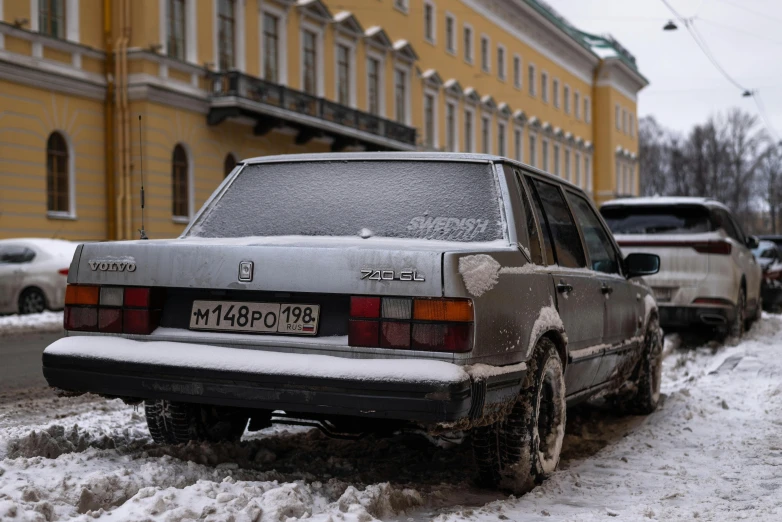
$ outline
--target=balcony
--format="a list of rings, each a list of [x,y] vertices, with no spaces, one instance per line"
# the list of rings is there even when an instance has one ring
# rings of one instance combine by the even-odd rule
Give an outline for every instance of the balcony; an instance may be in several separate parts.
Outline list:
[[[296,90],[235,71],[229,71],[210,74],[210,107],[207,119],[209,125],[218,125],[230,117],[255,120],[254,134],[263,135],[276,128],[287,127],[298,130],[295,140],[297,144],[304,144],[315,138],[332,138],[332,151],[340,151],[350,146],[363,147],[367,150],[416,150],[416,129],[411,127]]]

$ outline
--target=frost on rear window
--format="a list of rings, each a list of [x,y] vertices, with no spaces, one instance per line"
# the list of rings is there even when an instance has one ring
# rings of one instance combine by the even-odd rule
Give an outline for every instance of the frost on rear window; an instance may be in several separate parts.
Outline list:
[[[292,235],[378,237],[431,239],[466,242],[504,239],[504,229],[496,180],[491,165],[478,163],[415,161],[340,161],[336,162],[301,162],[248,165],[219,199],[214,202],[190,231],[190,236],[211,237],[287,236]]]

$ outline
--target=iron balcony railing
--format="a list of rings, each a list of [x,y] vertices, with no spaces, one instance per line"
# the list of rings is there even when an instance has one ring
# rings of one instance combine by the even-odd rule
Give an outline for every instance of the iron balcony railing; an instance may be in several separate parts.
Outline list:
[[[412,127],[365,112],[354,109],[326,99],[318,97],[281,85],[250,76],[237,71],[211,73],[211,98],[234,96],[310,116],[410,145],[416,146],[416,129]]]

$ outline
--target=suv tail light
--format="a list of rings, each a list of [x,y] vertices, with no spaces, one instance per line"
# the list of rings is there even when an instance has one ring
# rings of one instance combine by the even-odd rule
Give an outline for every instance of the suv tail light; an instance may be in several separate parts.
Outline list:
[[[470,351],[472,347],[474,310],[470,299],[447,299],[399,298],[351,296],[348,345],[355,346],[454,352],[461,353]]]
[[[693,247],[698,253],[709,254],[730,255],[732,251],[732,245],[727,241],[719,240],[717,241],[708,241],[695,243]]]
[[[68,285],[66,289],[64,320],[64,329],[75,331],[94,331],[107,333],[150,334],[159,324],[163,299],[163,289],[148,288],[105,286]]]

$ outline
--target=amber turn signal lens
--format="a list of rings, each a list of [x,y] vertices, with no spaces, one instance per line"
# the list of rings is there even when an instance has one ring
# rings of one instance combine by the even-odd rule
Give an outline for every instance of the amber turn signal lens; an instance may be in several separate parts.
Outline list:
[[[100,287],[96,286],[90,286],[68,285],[66,289],[65,304],[72,305],[98,305]]]
[[[465,299],[415,299],[413,307],[413,316],[414,320],[436,321],[459,322],[469,322],[473,321],[473,310],[471,300]]]

